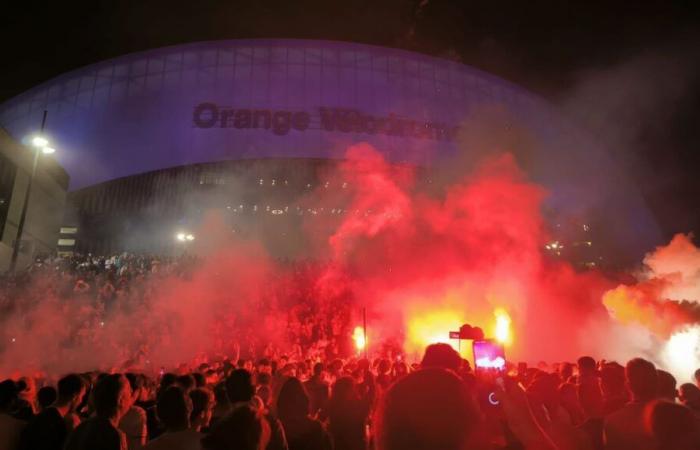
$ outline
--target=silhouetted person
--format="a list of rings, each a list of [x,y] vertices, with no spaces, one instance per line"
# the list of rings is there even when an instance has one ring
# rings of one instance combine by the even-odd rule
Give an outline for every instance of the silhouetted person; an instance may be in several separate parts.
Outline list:
[[[17,388],[14,381],[8,379],[0,382],[0,450],[16,450],[20,440],[21,433],[26,424],[25,422],[13,417],[11,413],[15,408],[17,400]]]
[[[578,375],[578,384],[585,384],[587,383],[598,384],[598,374],[595,359],[589,356],[584,356],[577,359]]]
[[[65,450],[128,450],[126,436],[117,427],[121,418],[129,408],[131,401],[131,391],[128,382],[122,374],[105,375],[98,381],[92,393],[92,400],[96,414],[79,425],[69,437],[66,445]]]
[[[310,404],[309,398],[301,382],[296,378],[289,378],[283,385],[278,396],[276,411],[285,431],[288,444],[290,450],[331,450],[332,447],[329,436],[318,421],[309,418]]]
[[[237,369],[232,371],[226,380],[226,392],[233,411],[243,406],[250,407],[255,391],[252,381],[252,375],[247,369]],[[266,448],[268,450],[288,450],[288,447],[282,426],[277,418],[269,413],[263,417],[268,423],[270,431],[270,438]]]
[[[200,441],[203,435],[190,428],[190,416],[192,409],[192,404],[190,398],[180,386],[174,385],[167,388],[159,397],[156,408],[158,417],[165,430],[161,435],[148,443],[143,450],[196,450],[200,448]]]
[[[228,399],[226,389],[225,382],[221,382],[214,387],[215,404],[210,421],[210,427],[214,426],[215,424],[229,413],[230,409],[230,403]]]
[[[640,358],[635,358],[628,362],[625,369],[626,383],[633,400],[617,411],[606,417],[604,427],[605,450],[618,450],[636,449],[641,450],[654,449],[654,443],[652,437],[645,428],[643,415],[645,406],[657,396],[657,374],[656,369],[652,363]]]
[[[58,383],[58,396],[55,404],[46,409],[32,419],[24,430],[19,446],[20,450],[62,450],[69,432],[79,425],[79,420],[76,415],[70,415],[82,401],[86,389],[81,377],[72,373],[60,379]]]
[[[455,374],[439,368],[432,368],[417,371],[398,380],[386,393],[377,412],[376,420],[378,449],[383,450],[451,450],[466,449],[472,432],[478,425],[479,417],[474,403],[462,382]]]
[[[329,429],[335,450],[361,450],[365,448],[365,427],[371,407],[371,402],[358,394],[353,377],[342,377],[335,382],[329,402],[328,416],[329,420]]]
[[[181,386],[186,394],[192,389],[196,388],[196,381],[193,376],[189,374],[185,374],[177,377],[176,383]]]
[[[700,419],[700,388],[691,383],[685,383],[680,386],[679,390],[678,395],[680,402],[691,410]]]
[[[202,450],[264,450],[268,445],[270,437],[270,428],[268,423],[260,414],[247,405],[239,405],[239,406],[213,426],[210,431],[201,441]]]
[[[598,386],[588,383],[577,387],[579,402],[584,413],[584,422],[578,428],[584,432],[588,438],[591,447],[595,450],[599,450],[603,449],[604,406],[604,404],[602,392]]]
[[[421,368],[442,368],[451,370],[457,373],[461,365],[461,357],[450,345],[443,343],[438,343],[427,346],[421,364]]]
[[[650,434],[654,436],[658,450],[696,450],[700,448],[700,423],[697,418],[687,407],[665,400],[657,400],[648,404],[645,413],[645,420],[647,428]]]
[[[567,362],[563,362],[559,367],[558,373],[559,373],[560,382],[565,383],[571,381],[574,374],[574,364]]]
[[[37,395],[37,404],[39,412],[43,411],[48,408],[54,404],[57,398],[57,390],[52,386],[44,386],[38,390]]]
[[[313,375],[305,384],[310,400],[310,414],[315,415],[320,411],[325,411],[328,405],[329,391],[329,384],[324,380],[323,375],[325,371],[325,365],[321,363],[316,363],[313,368]]]
[[[125,374],[130,386],[132,394],[132,402],[129,409],[120,420],[119,427],[121,431],[123,431],[127,438],[127,442],[129,450],[135,450],[144,446],[148,437],[147,418],[147,412],[135,403],[142,397],[142,392],[144,388],[144,382],[143,377],[130,373]]]
[[[190,425],[193,430],[200,432],[205,432],[209,427],[215,402],[214,394],[208,388],[195,388],[188,393],[192,402],[192,410],[190,416]]]
[[[674,376],[668,372],[663,370],[657,370],[657,397],[661,399],[665,399],[674,402],[676,398],[677,394],[676,386],[677,382]]]
[[[15,414],[14,412],[15,417],[21,420],[29,421],[34,417],[37,412],[36,397],[37,392],[36,389],[36,384],[33,378],[29,377],[21,377],[16,383],[18,390],[18,397]]]
[[[618,410],[626,405],[629,400],[629,393],[626,387],[625,374],[625,368],[617,363],[605,363],[600,372],[600,386],[603,394],[604,404],[604,414],[607,415]]]

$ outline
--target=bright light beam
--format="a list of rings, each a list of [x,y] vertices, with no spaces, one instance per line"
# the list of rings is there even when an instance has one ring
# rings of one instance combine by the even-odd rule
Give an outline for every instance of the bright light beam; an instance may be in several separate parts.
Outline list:
[[[511,318],[505,310],[501,308],[497,308],[494,313],[496,319],[495,332],[494,334],[497,341],[505,345],[510,344],[512,338],[511,333]]]
[[[365,347],[367,343],[364,334],[363,327],[358,326],[354,329],[352,338],[355,344],[355,346],[358,352],[362,351]]]

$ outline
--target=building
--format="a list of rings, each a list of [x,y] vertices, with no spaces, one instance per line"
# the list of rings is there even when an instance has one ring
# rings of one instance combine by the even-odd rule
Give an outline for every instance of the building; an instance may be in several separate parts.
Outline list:
[[[176,186],[191,194],[191,187],[225,183],[233,201],[214,202],[221,208],[238,205],[246,212],[258,206],[256,221],[279,221],[298,206],[291,196],[283,202],[272,202],[278,192],[265,190],[308,174],[288,191],[298,193],[318,181],[311,169],[341,160],[349,144],[368,141],[394,163],[430,169],[460,152],[467,155],[456,170],[468,171],[471,164],[493,148],[513,151],[532,178],[550,190],[547,207],[564,215],[587,216],[586,222],[604,223],[607,243],[627,250],[655,242],[659,232],[636,189],[604,149],[544,100],[511,83],[457,62],[394,49],[340,42],[293,40],[241,40],[193,43],[135,53],[83,67],[50,80],[0,105],[0,123],[18,140],[33,130],[45,108],[49,113],[48,133],[61,151],[58,158],[71,175],[71,202],[76,208],[68,217],[78,229],[77,248],[97,252],[158,243],[153,231],[182,227],[194,219],[178,212],[180,196],[166,186]],[[239,183],[255,183],[266,188],[253,194]],[[233,181],[232,173],[244,181]]]
[[[32,186],[17,264],[18,268],[26,267],[36,255],[54,253],[63,217],[69,181],[68,175],[52,156],[41,154]],[[1,232],[0,247],[0,273],[9,269],[14,243],[17,238],[18,226],[33,165],[33,150],[21,144],[11,137],[4,129],[0,128],[0,228]]]

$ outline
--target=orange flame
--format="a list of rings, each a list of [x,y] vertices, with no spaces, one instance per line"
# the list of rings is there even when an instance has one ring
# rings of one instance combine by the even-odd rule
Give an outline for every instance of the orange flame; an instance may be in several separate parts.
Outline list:
[[[504,345],[510,345],[512,341],[511,324],[511,319],[509,315],[506,310],[502,308],[498,308],[494,310],[494,315],[496,319],[494,334],[496,340]]]
[[[367,344],[363,328],[360,326],[358,326],[354,329],[352,338],[355,344],[355,346],[358,352],[363,350]]]

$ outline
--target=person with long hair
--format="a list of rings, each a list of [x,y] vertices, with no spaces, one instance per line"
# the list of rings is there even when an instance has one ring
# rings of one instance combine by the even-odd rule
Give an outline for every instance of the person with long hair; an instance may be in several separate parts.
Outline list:
[[[318,421],[309,417],[310,407],[309,397],[302,383],[296,378],[290,378],[285,381],[278,396],[276,409],[278,417],[282,424],[286,434],[289,450],[331,450],[332,446],[329,435]]]
[[[329,429],[335,450],[364,450],[366,446],[366,435],[365,428],[371,408],[371,400],[366,397],[360,397],[354,379],[350,377],[341,377],[334,383],[329,403]]]

